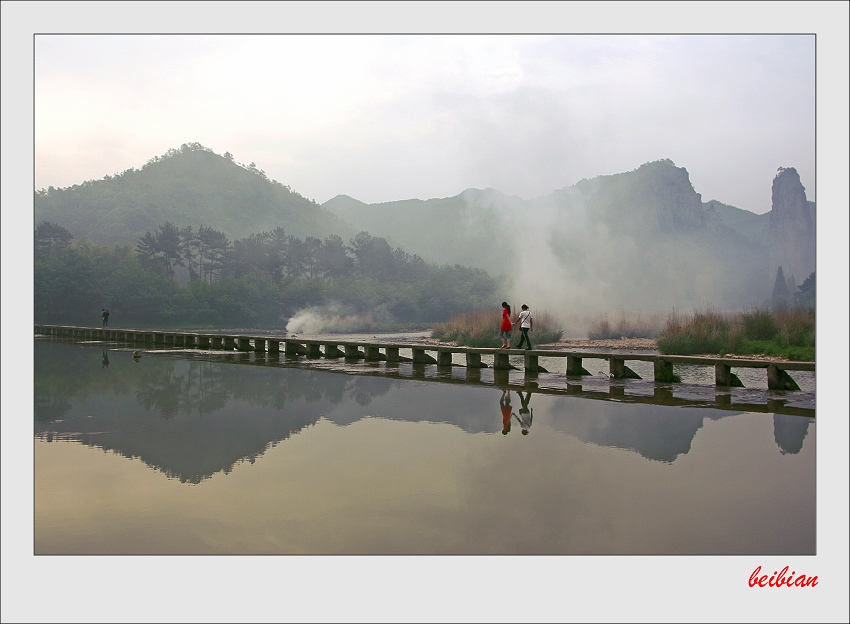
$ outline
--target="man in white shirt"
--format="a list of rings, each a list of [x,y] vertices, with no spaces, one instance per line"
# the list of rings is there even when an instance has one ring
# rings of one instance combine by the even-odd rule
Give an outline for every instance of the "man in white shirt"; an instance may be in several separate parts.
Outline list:
[[[520,324],[522,335],[519,344],[517,348],[523,348],[523,344],[527,344],[526,349],[531,349],[532,347],[528,333],[528,332],[532,330],[533,324],[533,320],[532,315],[527,305],[523,304],[521,307],[521,311],[517,320],[513,325]]]

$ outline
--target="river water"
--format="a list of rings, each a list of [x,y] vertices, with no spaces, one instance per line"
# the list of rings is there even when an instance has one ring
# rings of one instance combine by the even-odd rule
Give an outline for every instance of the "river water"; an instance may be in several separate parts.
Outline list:
[[[34,552],[38,554],[117,554],[544,555],[812,555],[816,553],[816,430],[813,387],[805,380],[799,392],[778,393],[759,387],[720,392],[711,385],[686,382],[672,386],[644,380],[611,380],[601,373],[572,382],[556,371],[528,378],[521,369],[505,372],[401,363],[311,360],[280,355],[171,349],[145,350],[135,359],[132,347],[110,342],[71,343],[36,336],[34,368]]]

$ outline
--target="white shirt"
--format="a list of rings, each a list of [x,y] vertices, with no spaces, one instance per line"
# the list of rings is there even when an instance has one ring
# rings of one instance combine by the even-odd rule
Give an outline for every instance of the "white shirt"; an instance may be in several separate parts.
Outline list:
[[[522,310],[519,315],[519,319],[521,322],[520,328],[531,328],[531,318],[532,318],[530,310]]]

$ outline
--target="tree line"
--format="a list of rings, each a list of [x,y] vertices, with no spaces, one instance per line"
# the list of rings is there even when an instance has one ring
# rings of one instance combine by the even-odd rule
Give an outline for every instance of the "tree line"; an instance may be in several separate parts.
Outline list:
[[[191,225],[180,228],[167,221],[153,232],[148,231],[139,240],[135,249],[146,268],[174,279],[177,267],[186,268],[190,281],[200,280],[209,283],[228,277],[244,277],[253,273],[261,273],[274,280],[290,278],[318,279],[327,281],[339,278],[374,279],[385,281],[418,281],[426,277],[432,269],[421,257],[390,246],[386,239],[361,232],[346,244],[339,235],[330,235],[323,239],[309,236],[303,239],[287,234],[284,228],[279,227],[270,232],[262,232],[231,242],[224,233],[209,227],[199,227],[196,231]]]
[[[388,326],[440,322],[457,312],[490,306],[496,297],[497,281],[482,270],[456,265],[436,265],[392,246],[384,239],[362,231],[346,243],[340,236],[296,238],[280,228],[231,241],[226,234],[211,227],[179,227],[169,221],[144,234],[135,245],[100,247],[85,240],[74,242],[69,230],[44,220],[35,228],[35,314],[37,322],[93,324],[103,308],[110,308],[114,322],[172,326],[279,327],[297,311],[306,307],[332,305],[351,314],[368,314],[376,323]]]

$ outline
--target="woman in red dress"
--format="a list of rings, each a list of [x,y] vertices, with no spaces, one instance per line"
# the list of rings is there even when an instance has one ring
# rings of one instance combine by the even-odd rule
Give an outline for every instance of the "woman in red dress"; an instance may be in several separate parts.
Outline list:
[[[502,319],[500,329],[500,337],[502,344],[501,348],[510,348],[510,342],[513,325],[510,317],[511,313],[510,305],[506,302],[502,302]]]

